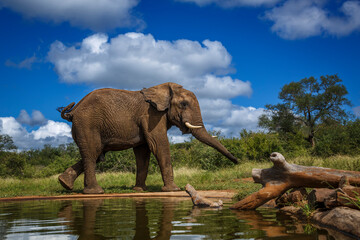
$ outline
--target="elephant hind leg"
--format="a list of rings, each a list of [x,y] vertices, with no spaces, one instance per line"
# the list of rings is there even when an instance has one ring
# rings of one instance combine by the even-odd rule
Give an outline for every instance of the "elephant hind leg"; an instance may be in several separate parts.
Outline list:
[[[60,183],[64,188],[68,190],[72,190],[74,185],[74,183],[78,176],[84,172],[84,168],[83,163],[81,160],[79,161],[70,167],[65,170],[61,175],[59,175],[58,179]],[[98,158],[96,162],[98,163],[99,162],[104,161],[105,153],[102,153]]]
[[[103,158],[102,150],[101,152],[99,148],[96,152],[96,148],[91,148],[91,150],[84,151],[80,150],[81,155],[84,168],[84,188],[83,193],[86,194],[100,194],[104,193],[104,191],[99,185],[97,182],[95,173],[96,167],[96,162],[101,161]]]
[[[147,177],[149,164],[150,156],[151,153],[149,148],[147,144],[144,144],[134,148],[133,149],[136,159],[136,168],[137,166],[136,173],[136,183],[134,188],[132,188],[136,191],[144,191],[146,190],[146,186],[145,182]]]
[[[58,179],[60,183],[64,188],[68,190],[72,190],[76,179],[84,170],[82,161],[78,161],[78,162],[65,170],[65,172],[60,175],[59,175]]]

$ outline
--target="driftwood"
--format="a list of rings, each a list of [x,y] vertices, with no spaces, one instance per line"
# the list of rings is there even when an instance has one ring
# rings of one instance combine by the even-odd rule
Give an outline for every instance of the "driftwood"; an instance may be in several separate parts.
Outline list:
[[[206,198],[201,196],[190,184],[187,184],[185,188],[186,191],[190,196],[194,205],[194,206],[205,207],[218,208],[222,206],[223,206],[223,202],[220,199],[218,202],[214,202]]]
[[[288,190],[292,188],[306,187],[315,188],[338,188],[342,176],[347,177],[349,184],[355,184],[360,185],[360,172],[340,170],[318,167],[312,167],[290,164],[286,161],[282,154],[276,152],[271,154],[270,159],[274,165],[272,168],[266,169],[252,169],[252,176],[255,183],[259,183],[263,185],[263,188],[240,201],[234,204],[231,208],[234,209],[255,209],[270,200],[280,196]]]

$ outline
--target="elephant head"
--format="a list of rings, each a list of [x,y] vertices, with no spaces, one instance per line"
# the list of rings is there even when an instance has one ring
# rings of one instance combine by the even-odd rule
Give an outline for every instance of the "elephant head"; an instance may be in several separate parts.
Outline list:
[[[144,95],[146,101],[148,102],[159,111],[166,112],[169,123],[176,126],[185,134],[191,133],[198,140],[214,148],[235,163],[238,163],[237,159],[215,138],[208,134],[208,133],[204,126],[198,101],[194,93],[183,88],[182,86],[175,83],[165,83],[150,88],[144,89],[140,92]]]

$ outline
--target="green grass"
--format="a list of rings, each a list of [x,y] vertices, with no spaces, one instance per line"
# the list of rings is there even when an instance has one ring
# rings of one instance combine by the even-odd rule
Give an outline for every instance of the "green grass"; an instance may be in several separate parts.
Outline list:
[[[271,167],[271,163],[246,162],[231,168],[226,168],[214,171],[209,171],[185,168],[179,168],[174,170],[175,182],[180,188],[184,190],[186,184],[189,183],[197,190],[223,190],[232,189],[247,193],[259,190],[260,185],[249,182],[245,182],[240,179],[251,177],[251,168],[266,168]],[[9,178],[0,179],[0,197],[30,196],[31,195],[48,196],[61,195],[75,193],[81,193],[83,189],[83,174],[76,180],[73,191],[68,191],[62,188],[57,179],[58,174],[50,177],[42,178],[23,179]],[[135,174],[131,173],[115,172],[101,173],[96,175],[98,182],[107,193],[125,193],[134,192],[132,189],[135,183]],[[160,191],[163,184],[160,173],[149,174],[146,182],[149,192],[155,192]]]
[[[360,157],[359,155],[355,156],[346,156],[341,155],[337,156],[334,156],[326,158],[308,156],[298,157],[287,161],[290,163],[307,166],[314,166],[330,168],[337,169],[353,171],[360,171]]]
[[[175,182],[183,191],[187,183],[191,184],[196,190],[226,190],[230,189],[239,191],[235,198],[241,199],[254,192],[258,191],[262,185],[242,180],[242,179],[251,177],[251,172],[253,168],[260,168],[260,169],[272,167],[272,163],[269,161],[264,162],[250,161],[245,161],[233,167],[220,169],[215,171],[181,167],[174,170]],[[81,193],[83,189],[83,174],[76,180],[73,191],[68,191],[62,188],[57,179],[58,174],[53,176],[42,178],[26,178],[22,179],[14,178],[0,178],[0,197],[31,196],[29,195],[50,196],[77,193]],[[327,158],[305,156],[287,160],[291,163],[308,166],[316,166],[347,170],[360,171],[360,156],[355,156],[351,157],[345,156],[338,156]],[[132,189],[135,183],[135,174],[127,172],[106,172],[104,173],[98,173],[96,176],[99,183],[106,193],[125,193],[134,192]],[[160,192],[163,185],[160,173],[149,174],[146,182],[149,192]]]

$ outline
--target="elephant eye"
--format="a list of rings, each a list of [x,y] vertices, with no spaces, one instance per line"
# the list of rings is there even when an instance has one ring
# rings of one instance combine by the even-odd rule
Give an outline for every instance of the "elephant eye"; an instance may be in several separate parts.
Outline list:
[[[180,104],[182,108],[184,108],[188,106],[188,102],[186,101],[182,101]]]

